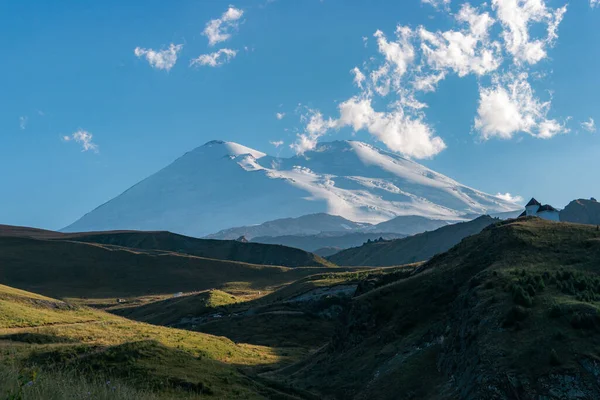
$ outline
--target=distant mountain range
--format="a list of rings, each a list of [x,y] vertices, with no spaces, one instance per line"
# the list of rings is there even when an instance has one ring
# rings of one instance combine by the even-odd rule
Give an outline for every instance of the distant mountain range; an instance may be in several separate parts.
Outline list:
[[[253,242],[268,244],[277,244],[300,249],[311,252],[315,252],[324,248],[338,249],[339,250],[362,245],[363,243],[381,238],[389,240],[402,238],[408,236],[403,234],[374,232],[376,233],[360,232],[353,232],[349,233],[339,232],[324,232],[314,235],[299,235],[271,236],[257,237],[252,239]]]
[[[513,211],[521,206],[463,185],[420,164],[364,143],[353,141],[339,141],[319,144],[315,149],[300,156],[285,158],[273,157],[236,143],[219,141],[211,141],[181,157],[168,166],[133,186],[120,195],[95,209],[63,230],[67,232],[127,229],[142,230],[166,230],[191,236],[200,237],[236,226],[251,226],[278,219],[323,213],[339,216],[356,224],[377,224],[401,216],[419,216],[435,220],[461,220],[466,214],[480,214]],[[263,232],[255,232],[255,236],[265,236]],[[285,231],[278,234],[291,234]]]
[[[488,216],[482,216],[471,221],[458,223],[442,227],[436,230],[419,234],[402,239],[387,241],[377,241],[365,244],[361,246],[344,250],[327,258],[338,265],[349,266],[390,266],[407,264],[426,260],[437,254],[445,252],[457,244],[466,237],[480,233],[486,227],[501,220]]]

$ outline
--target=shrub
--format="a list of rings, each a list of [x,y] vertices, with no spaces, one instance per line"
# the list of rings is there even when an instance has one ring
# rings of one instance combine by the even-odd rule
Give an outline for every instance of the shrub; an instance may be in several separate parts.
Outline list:
[[[519,326],[519,323],[523,321],[527,318],[529,314],[528,310],[521,306],[518,305],[511,308],[511,309],[506,316],[503,323],[503,327]]]
[[[513,301],[518,305],[520,305],[526,307],[530,307],[533,305],[533,301],[529,293],[528,293],[524,290],[522,286],[516,284],[513,288]]]
[[[560,359],[555,349],[552,349],[550,353],[550,364],[556,366],[560,365],[561,363]]]

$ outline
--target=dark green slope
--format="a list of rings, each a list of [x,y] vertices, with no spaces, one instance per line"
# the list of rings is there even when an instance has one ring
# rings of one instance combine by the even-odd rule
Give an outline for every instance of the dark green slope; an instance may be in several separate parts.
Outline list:
[[[338,265],[351,266],[389,266],[406,264],[426,260],[437,254],[446,251],[458,243],[464,238],[478,233],[486,227],[501,220],[486,216],[482,216],[471,221],[445,226],[430,232],[426,232],[405,238],[396,240],[367,243],[362,246],[345,250],[328,257],[330,261]]]
[[[299,249],[278,245],[255,243],[249,243],[227,240],[198,239],[163,231],[157,232],[128,231],[124,232],[103,232],[67,234],[62,237],[76,241],[109,245],[146,250],[160,250],[187,254],[207,258],[242,262],[254,264],[283,266],[290,267],[315,267],[332,266],[329,262],[322,258],[313,254]]]
[[[162,251],[150,251],[93,243],[88,243],[65,240],[45,240],[21,237],[0,237],[0,283],[54,297],[86,297],[90,298],[109,297],[122,297],[195,291],[221,287],[229,282],[246,282],[250,288],[260,289],[286,283],[314,273],[326,271],[332,268],[293,268],[257,265],[225,260],[218,260]]]
[[[275,376],[321,396],[339,399],[535,399],[600,398],[598,379],[600,373],[600,232],[590,226],[548,222],[536,218],[513,220],[493,225],[466,239],[446,253],[436,256],[415,270],[411,276],[372,290],[367,287],[353,299],[350,311],[342,317],[335,335],[329,346],[303,362],[280,371]]]

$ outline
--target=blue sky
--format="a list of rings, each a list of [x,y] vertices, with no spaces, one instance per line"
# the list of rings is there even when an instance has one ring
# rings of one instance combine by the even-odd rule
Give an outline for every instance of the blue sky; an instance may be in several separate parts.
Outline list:
[[[596,1],[493,0],[489,3],[434,0],[385,0],[357,1],[344,0],[208,1],[67,1],[56,3],[32,0],[0,3],[0,38],[2,45],[0,115],[0,223],[60,229],[195,147],[214,139],[235,141],[264,152],[286,156],[309,149],[315,142],[342,139],[362,140],[404,154],[460,182],[492,194],[501,193],[531,197],[563,208],[572,198],[600,196],[600,135],[590,119],[600,122],[600,46],[600,4]],[[423,91],[425,81],[440,77],[438,83]],[[270,142],[284,142],[277,149]]]

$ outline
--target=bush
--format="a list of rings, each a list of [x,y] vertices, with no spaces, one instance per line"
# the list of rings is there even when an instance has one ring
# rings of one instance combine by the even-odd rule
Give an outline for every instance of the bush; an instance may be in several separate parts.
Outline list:
[[[554,304],[550,309],[550,310],[549,314],[551,318],[557,318],[563,315],[563,310],[561,306],[557,304]]]
[[[530,307],[533,305],[533,301],[529,293],[524,290],[522,286],[516,284],[513,288],[513,301],[518,305],[520,305],[526,307]]]
[[[529,314],[528,310],[521,306],[517,305],[517,306],[512,307],[504,319],[503,326],[506,327],[516,326],[519,327],[519,323],[523,321],[527,318]]]
[[[550,364],[556,366],[560,365],[561,363],[560,359],[555,349],[552,349],[550,353]]]

